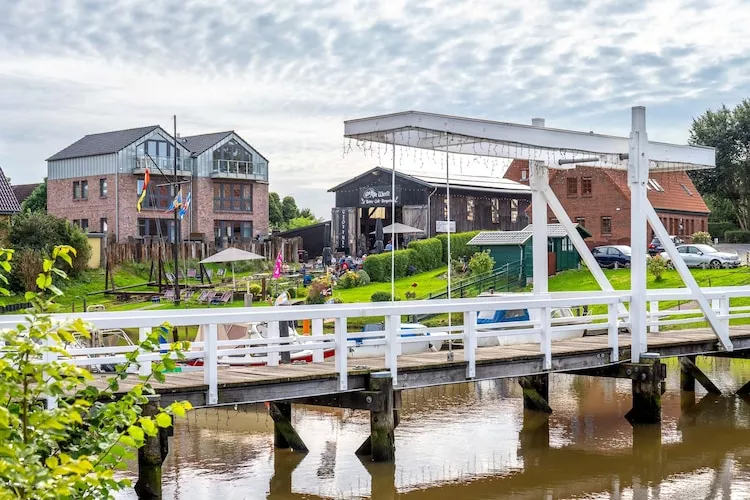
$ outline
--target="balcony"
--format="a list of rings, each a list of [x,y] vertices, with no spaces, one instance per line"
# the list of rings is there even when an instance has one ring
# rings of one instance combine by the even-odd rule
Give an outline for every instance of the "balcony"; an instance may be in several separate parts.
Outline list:
[[[263,163],[255,164],[247,161],[229,160],[214,160],[211,175],[212,178],[227,179],[241,179],[263,181],[267,181],[268,177],[267,172],[267,164]]]
[[[168,175],[174,175],[174,157],[146,156],[137,156],[134,163],[133,174],[144,174],[147,167],[153,175],[158,175],[161,173]],[[193,175],[193,170],[194,158],[185,158],[177,157],[177,175],[189,177]]]

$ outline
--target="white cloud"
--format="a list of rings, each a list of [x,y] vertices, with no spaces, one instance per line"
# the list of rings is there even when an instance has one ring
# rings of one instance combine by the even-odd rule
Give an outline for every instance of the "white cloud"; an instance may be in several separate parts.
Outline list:
[[[195,1],[167,0],[97,1],[23,2],[0,0],[0,164],[14,181],[32,182],[44,176],[44,159],[87,133],[158,123],[169,128],[171,115],[176,113],[184,135],[233,128],[271,160],[271,189],[294,195],[325,217],[333,201],[325,189],[388,158],[351,153],[342,159],[343,120],[362,116],[413,109],[527,123],[532,116],[546,116],[548,125],[623,135],[628,131],[630,105],[647,105],[651,139],[685,142],[692,117],[723,103],[732,104],[744,97],[750,78],[750,58],[744,54],[750,42],[750,6],[740,0],[569,1],[525,2],[478,0],[471,2],[440,1],[421,3],[399,0]],[[416,168],[438,168],[431,155],[410,155],[406,161]],[[467,162],[466,169],[492,171],[493,166]]]

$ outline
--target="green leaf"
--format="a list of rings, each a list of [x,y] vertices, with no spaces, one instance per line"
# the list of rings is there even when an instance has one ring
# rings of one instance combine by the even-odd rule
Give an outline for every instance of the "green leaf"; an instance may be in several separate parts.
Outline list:
[[[57,457],[52,456],[45,458],[45,464],[48,468],[53,469],[58,467],[59,463]]]
[[[127,431],[130,436],[137,441],[143,441],[144,437],[144,430],[139,427],[135,426],[132,426],[128,427]]]
[[[39,274],[39,275],[36,280],[36,284],[39,289],[44,290],[46,287],[46,276],[43,274]]]
[[[157,430],[154,421],[147,417],[142,417],[138,420],[143,430],[147,435],[151,436],[155,435]]]
[[[119,440],[123,445],[128,446],[134,448],[137,446],[135,441],[131,436],[127,435],[122,435]]]
[[[50,259],[44,259],[43,264],[43,271],[46,273],[50,272],[53,266],[53,261]]]
[[[50,284],[46,288],[58,297],[63,295],[63,292],[57,287],[51,284],[51,276],[49,280]]]
[[[170,416],[166,413],[161,412],[157,415],[155,419],[158,426],[162,428],[166,428],[171,426],[172,424],[172,420]]]

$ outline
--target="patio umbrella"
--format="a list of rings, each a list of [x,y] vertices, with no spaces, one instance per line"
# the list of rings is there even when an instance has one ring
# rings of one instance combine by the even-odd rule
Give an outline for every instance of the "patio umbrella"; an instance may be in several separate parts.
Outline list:
[[[233,288],[236,288],[236,283],[234,267],[234,262],[254,260],[262,260],[266,257],[250,252],[235,248],[228,248],[200,261],[201,264],[214,263],[231,263],[232,274],[233,278]]]
[[[398,222],[393,224],[389,225],[382,229],[383,233],[395,235],[396,234],[422,234],[425,232],[423,230],[415,227],[409,226]],[[394,237],[394,250],[396,249],[397,241]],[[376,234],[374,232],[370,234]]]

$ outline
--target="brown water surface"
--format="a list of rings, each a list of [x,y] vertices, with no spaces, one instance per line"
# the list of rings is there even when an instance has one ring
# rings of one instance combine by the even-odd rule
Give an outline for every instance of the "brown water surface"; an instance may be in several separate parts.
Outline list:
[[[194,500],[221,499],[274,499],[358,498],[430,500],[499,499],[750,499],[750,403],[735,397],[711,397],[700,391],[686,400],[680,396],[678,364],[670,359],[662,425],[632,428],[623,417],[630,407],[630,385],[628,381],[552,374],[550,396],[553,415],[524,414],[520,390],[514,379],[447,386],[404,392],[401,424],[396,430],[396,463],[391,465],[363,463],[353,454],[368,433],[368,414],[351,410],[295,407],[293,422],[311,452],[304,456],[290,451],[273,451],[273,424],[262,406],[195,411],[177,426],[164,471],[165,499]],[[729,393],[750,380],[750,361],[705,359],[698,363],[721,389]],[[134,493],[126,492],[117,498],[136,499]]]

